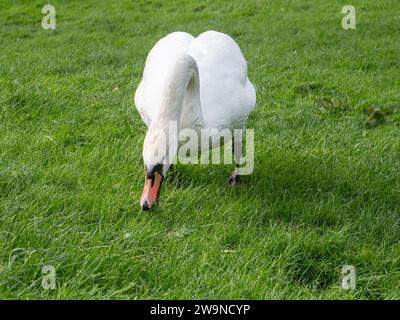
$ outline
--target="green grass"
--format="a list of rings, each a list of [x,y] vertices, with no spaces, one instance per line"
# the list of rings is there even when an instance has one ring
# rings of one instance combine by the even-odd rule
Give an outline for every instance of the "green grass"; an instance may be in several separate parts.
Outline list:
[[[372,1],[353,0],[357,15],[357,30],[344,31],[341,27],[343,1],[155,1],[52,1],[57,11],[57,29],[46,31],[41,28],[41,8],[47,1],[4,1],[0,5],[0,298],[153,298],[350,299],[400,299],[400,41],[400,4],[398,0]],[[250,78],[257,88],[258,105],[247,126],[255,130],[255,171],[235,188],[228,187],[226,181],[232,168],[228,166],[178,166],[177,170],[184,184],[165,182],[157,209],[142,213],[138,204],[144,178],[141,150],[146,129],[133,105],[133,94],[140,80],[146,55],[157,40],[169,32],[184,30],[195,35],[210,29],[228,33],[238,42],[248,62]],[[343,264],[355,265],[357,272],[357,288],[348,292],[340,288],[340,271]],[[41,286],[43,265],[54,265],[57,275],[57,289],[45,291]]]

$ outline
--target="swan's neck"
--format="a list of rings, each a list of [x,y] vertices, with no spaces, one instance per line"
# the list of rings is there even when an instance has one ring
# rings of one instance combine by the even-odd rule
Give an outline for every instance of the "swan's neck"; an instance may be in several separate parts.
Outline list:
[[[187,54],[180,54],[171,65],[168,71],[163,89],[161,93],[160,106],[157,116],[151,123],[159,128],[164,128],[168,125],[170,121],[175,121],[177,125],[178,130],[185,128],[190,128],[198,130],[204,127],[204,122],[201,109],[199,88],[199,76],[197,64],[193,58]]]

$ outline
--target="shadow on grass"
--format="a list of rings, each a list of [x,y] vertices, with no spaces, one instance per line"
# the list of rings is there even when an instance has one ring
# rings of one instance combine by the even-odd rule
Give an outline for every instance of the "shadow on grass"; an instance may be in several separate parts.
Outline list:
[[[215,204],[232,202],[240,200],[243,205],[247,205],[259,213],[259,218],[266,222],[271,219],[275,219],[289,223],[304,224],[321,227],[334,227],[346,221],[355,221],[363,209],[368,207],[374,211],[380,205],[375,198],[381,196],[368,188],[362,188],[363,182],[354,179],[351,165],[338,168],[329,168],[321,161],[316,161],[305,155],[292,154],[284,159],[280,159],[279,163],[273,161],[257,164],[251,176],[242,176],[238,185],[233,187],[228,184],[228,179],[233,166],[213,166],[179,165],[175,168],[176,180],[165,183],[164,192],[171,188],[176,188],[177,192],[195,187],[214,193]],[[385,204],[390,205],[390,200],[386,200]]]

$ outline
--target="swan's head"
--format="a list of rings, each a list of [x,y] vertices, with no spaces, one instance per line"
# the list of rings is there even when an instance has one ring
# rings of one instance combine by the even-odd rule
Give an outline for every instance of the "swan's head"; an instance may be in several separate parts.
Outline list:
[[[175,148],[172,148],[168,142],[168,138],[164,130],[155,130],[150,127],[145,138],[143,148],[143,156],[145,171],[145,185],[140,200],[140,205],[143,210],[148,210],[152,208],[159,196],[162,182],[170,165],[176,156]]]

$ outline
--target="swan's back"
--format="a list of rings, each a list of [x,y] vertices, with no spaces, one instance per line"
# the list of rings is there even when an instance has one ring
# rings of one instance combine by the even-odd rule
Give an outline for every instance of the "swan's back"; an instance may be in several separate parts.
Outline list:
[[[247,64],[243,56],[239,47],[231,37],[223,33],[212,31],[208,31],[203,33],[191,41],[189,52],[195,59],[198,65],[200,76],[200,89],[201,103],[204,120],[209,127],[218,128],[242,128],[250,112],[254,109],[256,100],[255,91],[247,76]]]
[[[182,32],[175,32],[159,40],[150,52],[146,61],[143,79],[136,92],[135,103],[144,121],[148,125],[155,116],[160,103],[157,99],[159,98],[168,68],[176,56],[184,51],[193,57],[198,65],[200,82],[200,98],[203,117],[207,127],[220,129],[227,128],[242,128],[250,112],[254,109],[256,100],[255,91],[247,76],[247,65],[239,47],[233,39],[225,34],[213,31],[207,31],[194,38],[190,34]]]

